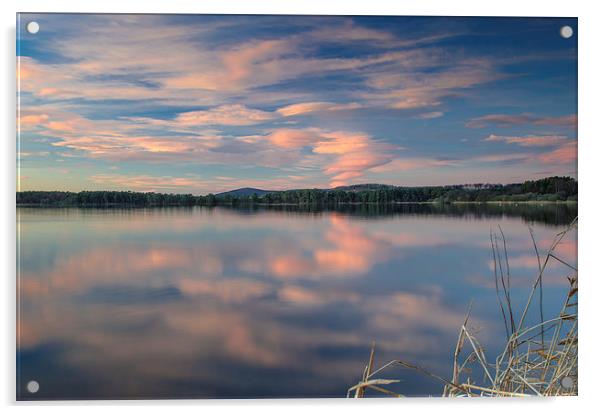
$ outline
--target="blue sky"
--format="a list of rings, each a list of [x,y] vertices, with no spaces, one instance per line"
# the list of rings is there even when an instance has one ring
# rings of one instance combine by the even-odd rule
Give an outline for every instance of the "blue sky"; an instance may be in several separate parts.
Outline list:
[[[372,182],[402,185],[433,185],[484,182],[516,182],[553,175],[576,175],[577,20],[557,18],[500,18],[140,15],[21,14],[18,28],[19,136],[19,190],[59,190],[110,189],[204,194],[248,186],[270,189],[320,187]],[[40,31],[32,36],[24,28],[32,19],[40,23]],[[576,34],[567,40],[558,33],[563,25],[571,26]]]

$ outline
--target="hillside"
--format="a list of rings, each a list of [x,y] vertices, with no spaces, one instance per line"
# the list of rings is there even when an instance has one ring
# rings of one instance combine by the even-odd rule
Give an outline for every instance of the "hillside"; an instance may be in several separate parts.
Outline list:
[[[222,198],[227,196],[236,197],[248,197],[254,195],[262,196],[275,191],[271,191],[253,188],[245,187],[246,188],[241,188],[229,191],[216,194],[216,197]]]

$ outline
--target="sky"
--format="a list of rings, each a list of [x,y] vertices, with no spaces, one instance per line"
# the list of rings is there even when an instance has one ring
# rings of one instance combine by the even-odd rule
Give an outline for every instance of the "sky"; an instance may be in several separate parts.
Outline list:
[[[407,186],[476,183],[510,183],[556,175],[577,176],[577,19],[567,18],[518,18],[158,15],[20,14],[17,27],[18,136],[17,140],[18,190],[121,190],[205,194],[246,187],[276,190],[299,188],[326,188],[365,182]],[[25,30],[29,21],[39,22],[40,31],[32,35]],[[560,27],[571,25],[574,35],[569,39],[560,36]]]

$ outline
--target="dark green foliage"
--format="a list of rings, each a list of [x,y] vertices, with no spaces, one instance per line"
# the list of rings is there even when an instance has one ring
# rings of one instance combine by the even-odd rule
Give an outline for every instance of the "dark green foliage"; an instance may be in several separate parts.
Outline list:
[[[551,177],[519,184],[497,185],[483,184],[428,187],[398,187],[374,184],[343,187],[332,189],[306,189],[266,192],[263,194],[242,192],[240,196],[233,192],[228,192],[221,196],[210,194],[203,196],[184,194],[139,193],[127,191],[84,191],[77,193],[53,191],[33,191],[17,192],[17,205],[54,206],[130,206],[134,207],[155,206],[183,206],[204,205],[209,206],[220,205],[235,206],[243,204],[292,205],[311,206],[345,204],[381,204],[423,202],[437,202],[441,203],[462,202],[506,201],[513,202],[536,201],[577,201],[577,181],[569,177]]]
[[[567,179],[567,177],[550,177],[534,181],[527,181],[523,183],[521,189],[523,193],[552,194],[558,194],[560,198],[578,194],[577,193],[577,181],[573,179]]]
[[[16,196],[17,205],[64,206],[78,206],[82,207],[91,206],[129,206],[133,207],[154,206],[191,206],[199,204],[199,197],[188,194],[171,194],[149,193],[141,193],[126,191],[83,191],[78,193],[51,191],[27,191],[23,192],[18,192]]]

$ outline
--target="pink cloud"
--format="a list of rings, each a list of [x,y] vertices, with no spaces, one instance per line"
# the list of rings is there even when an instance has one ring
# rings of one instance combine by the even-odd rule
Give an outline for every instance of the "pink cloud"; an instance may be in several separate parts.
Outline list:
[[[450,56],[437,49],[408,47],[431,42],[451,35],[439,35],[403,41],[385,31],[366,28],[351,22],[331,27],[308,28],[305,32],[271,39],[251,40],[227,47],[209,48],[199,39],[217,29],[223,29],[223,25],[211,24],[188,27],[175,26],[147,16],[128,19],[116,16],[112,25],[93,25],[81,31],[80,36],[59,38],[49,46],[68,59],[63,64],[44,64],[27,57],[20,57],[21,90],[48,98],[119,99],[151,99],[167,103],[214,106],[230,102],[227,97],[238,97],[252,89],[314,74],[342,71],[353,71],[366,76],[368,86],[374,89],[368,102],[341,104],[312,101],[282,108],[281,114],[299,114],[318,111],[334,111],[382,104],[399,107],[439,104],[441,98],[491,78],[491,62],[463,59],[458,65],[450,65]],[[352,41],[356,39],[395,49],[379,49],[375,54],[359,58],[331,58],[317,57],[311,53],[315,44],[322,42]],[[105,74],[136,73],[139,78],[158,86],[152,88],[126,79],[108,82],[94,79]],[[246,100],[282,102],[282,94],[264,93],[247,95]],[[422,68],[438,68],[436,72],[417,75],[412,72]],[[371,69],[378,65],[383,68],[376,75],[371,74]],[[136,50],[136,60],[131,59],[131,50]],[[136,28],[136,34],[131,31],[132,23]],[[403,45],[407,50],[396,50]]]
[[[204,111],[199,111],[185,112],[178,115],[175,120],[176,123],[185,126],[214,125],[251,125],[268,121],[273,119],[274,115],[269,112],[249,108],[243,105],[238,104],[236,105],[224,105]]]
[[[372,138],[367,135],[361,134],[341,132],[322,133],[321,140],[316,143],[313,149],[313,153],[324,154],[347,154],[353,152],[361,151],[367,149],[372,146],[373,142]]]
[[[273,130],[269,134],[234,138],[211,135],[138,135],[138,129],[153,129],[156,122],[165,132],[164,120],[145,119],[92,120],[68,114],[36,110],[21,115],[24,126],[61,139],[50,145],[68,148],[77,152],[66,154],[70,156],[85,155],[114,161],[135,160],[163,162],[186,161],[221,163],[231,163],[243,165],[287,166],[304,169],[302,174],[289,173],[285,174],[294,178],[273,180],[236,180],[255,183],[249,186],[277,186],[283,189],[302,185],[323,186],[324,179],[329,179],[331,188],[359,180],[368,172],[381,173],[434,168],[458,165],[464,162],[497,162],[529,159],[529,154],[495,154],[463,160],[443,160],[432,158],[395,158],[396,148],[375,139],[367,134],[342,131],[327,131],[316,128],[296,129],[286,128]],[[217,117],[219,122],[247,122],[244,115],[250,108],[239,106],[232,111],[219,107],[205,111],[195,111],[195,116]],[[501,141],[526,146],[542,146],[547,143],[562,142],[568,138],[559,136],[504,137],[493,135],[486,140]],[[549,163],[561,160],[569,160],[576,151],[567,146],[533,158],[542,162]],[[205,186],[206,182],[193,184],[188,177],[181,177],[180,188],[197,193],[224,189],[224,185]],[[136,188],[157,188],[157,184],[135,182]],[[192,119],[186,122],[213,122],[205,119]],[[311,171],[318,170],[326,176],[322,179]],[[117,180],[108,180],[107,185],[115,185]],[[239,120],[225,119],[233,115]],[[185,122],[172,122],[179,125]],[[301,151],[304,147],[310,151]],[[175,132],[180,127],[173,127]]]
[[[236,48],[223,54],[222,59],[228,77],[228,81],[236,83],[242,81],[248,80],[251,76],[273,75],[277,75],[273,66],[274,61],[291,52],[291,45],[290,41],[284,40],[264,40],[266,41],[254,42]],[[256,69],[269,69],[271,66],[272,70],[262,71]]]
[[[319,138],[319,134],[311,130],[289,129],[278,129],[269,134],[267,137],[270,142],[277,146],[289,149],[295,149],[313,145]]]
[[[350,179],[361,177],[367,171],[391,162],[393,156],[389,153],[377,151],[360,151],[347,153],[340,156],[333,162],[325,168],[324,172],[332,176],[330,186],[335,187],[347,184]]]
[[[501,136],[492,134],[483,140],[491,142],[495,141],[504,142],[508,144],[516,144],[525,147],[534,147],[553,146],[564,143],[568,139],[566,136],[554,135],[543,135],[513,136]]]
[[[363,176],[363,173],[359,171],[349,171],[341,173],[340,173],[332,177],[330,184],[331,188],[334,188],[339,186],[343,186],[350,180]]]
[[[102,158],[117,161],[133,160],[155,162],[176,162],[189,161],[213,163],[230,163],[248,165],[257,165],[273,167],[294,164],[303,157],[296,151],[288,151],[298,145],[299,136],[309,136],[312,131],[296,132],[285,131],[275,134],[273,138],[280,146],[267,145],[265,137],[224,137],[217,135],[217,131],[199,129],[194,123],[215,122],[234,124],[257,122],[266,115],[242,106],[232,109],[224,110],[220,108],[192,115],[188,113],[179,120],[166,120],[147,118],[123,118],[108,120],[94,120],[56,110],[51,106],[47,108],[35,108],[21,115],[20,124],[22,130],[31,131],[57,139],[48,145],[74,150],[68,156]]]
[[[321,159],[323,165],[323,172],[331,177],[331,187],[345,184],[349,180],[359,178],[370,169],[389,163],[393,158],[392,151],[393,147],[387,144],[382,143],[365,134],[353,133],[341,131],[330,132],[313,128],[311,129],[279,129],[272,132],[266,137],[269,141],[279,147],[289,150],[296,150],[307,147],[312,148],[312,153],[325,157]]]
[[[301,50],[305,44],[303,38],[299,36],[292,36],[284,38],[247,42],[225,50],[207,52],[211,57],[209,62],[195,62],[193,67],[210,65],[205,70],[191,71],[166,79],[165,84],[168,88],[219,92],[240,92],[251,88],[274,84],[282,81],[316,73],[335,71],[359,69],[375,63],[390,61],[396,58],[385,55],[369,59],[345,58],[325,58],[303,57]]]
[[[49,116],[46,114],[41,113],[37,114],[23,114],[19,117],[18,122],[19,126],[24,129],[31,129],[47,123]]]
[[[467,127],[472,128],[483,128],[492,125],[502,127],[508,127],[516,125],[523,125],[527,124],[536,125],[565,126],[576,126],[577,122],[577,115],[571,115],[555,117],[538,117],[531,114],[510,115],[496,114],[491,114],[469,120],[466,124]]]
[[[474,59],[435,48],[414,48],[417,43],[429,43],[448,35],[403,41],[385,30],[366,29],[349,20],[340,25],[313,27],[293,35],[261,40],[246,39],[236,44],[229,42],[218,48],[209,48],[203,38],[206,34],[213,36],[216,25],[185,27],[167,24],[160,19],[116,16],[112,26],[94,25],[77,37],[61,38],[49,45],[66,58],[62,64],[49,64],[26,57],[19,57],[20,92],[28,92],[53,105],[22,116],[20,125],[57,140],[49,145],[61,148],[67,157],[103,158],[110,161],[187,162],[287,168],[276,182],[284,187],[286,178],[295,175],[298,186],[329,181],[332,187],[358,181],[373,172],[402,171],[452,165],[451,161],[423,158],[394,160],[398,149],[359,131],[329,131],[317,128],[281,129],[272,126],[248,132],[248,136],[232,137],[222,131],[199,130],[203,126],[247,126],[269,122],[303,121],[286,118],[307,114],[318,114],[369,107],[427,108],[417,119],[434,119],[444,112],[428,109],[443,103],[445,99],[464,95],[472,88],[500,78],[494,62],[488,59]],[[124,118],[101,120],[74,115],[81,109],[75,101],[65,104],[63,99],[79,100],[130,99],[188,108],[201,106],[209,109],[184,112],[172,119]],[[310,75],[321,75],[345,71],[359,81],[341,99],[312,92],[258,92],[259,88]],[[318,42],[351,41],[370,42],[375,51],[361,57],[326,58],[312,52]],[[568,124],[571,119],[535,118],[534,123],[554,125]],[[541,137],[512,143],[524,146],[544,146]],[[541,160],[563,158],[560,149]],[[136,73],[136,81],[121,75]],[[135,60],[130,59],[131,50],[137,51]]]
[[[569,163],[577,161],[577,142],[567,142],[558,148],[548,153],[545,153],[538,156],[539,161],[546,163],[552,164],[561,163]]]
[[[197,160],[209,157],[208,152],[211,148],[218,146],[221,139],[220,137],[179,136],[175,137],[137,136],[104,136],[88,136],[72,137],[64,136],[62,141],[52,143],[53,146],[62,147],[84,152],[89,156],[97,158],[104,158],[114,160],[141,160],[152,161]]]
[[[325,169],[326,174],[338,174],[340,175],[344,173],[355,172],[361,172],[387,163],[391,161],[391,156],[383,153],[373,153],[367,152],[363,153],[358,151],[358,152],[347,153],[342,155],[334,162]]]
[[[322,112],[337,111],[357,109],[362,107],[362,105],[358,103],[338,104],[326,102],[306,102],[304,103],[292,104],[278,109],[277,112],[286,117],[301,115],[314,112]]]

